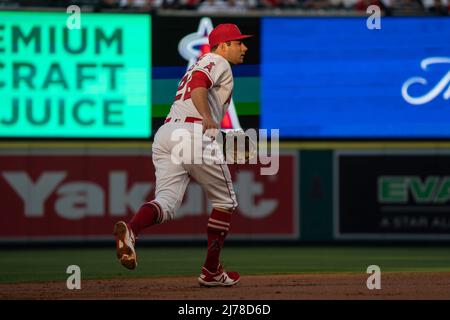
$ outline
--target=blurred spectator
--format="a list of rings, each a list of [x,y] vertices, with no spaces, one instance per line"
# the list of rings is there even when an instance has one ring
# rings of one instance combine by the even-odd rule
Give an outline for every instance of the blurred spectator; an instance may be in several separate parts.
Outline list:
[[[259,0],[246,0],[246,5],[248,9],[257,9],[259,4]]]
[[[354,8],[359,11],[366,11],[369,6],[374,5],[375,5],[381,8],[384,7],[381,2],[382,1],[376,0],[359,0],[355,5],[355,7]]]
[[[422,4],[423,6],[427,12],[439,15],[447,15],[449,12],[450,4],[448,0],[422,0]]]
[[[162,0],[161,7],[161,8],[166,9],[180,9],[182,5],[180,0]]]
[[[119,5],[121,8],[128,9],[138,9],[144,11],[148,11],[152,9],[154,0],[119,0]]]
[[[182,8],[190,10],[197,9],[201,1],[202,0],[184,0],[184,4],[183,4]]]
[[[280,0],[259,0],[258,8],[275,8],[279,6],[280,2]]]
[[[221,11],[225,11],[228,7],[227,3],[225,1],[221,0],[204,0],[198,7],[198,12],[207,13],[212,13]]]
[[[281,3],[281,7],[284,8],[296,8],[300,6],[300,5],[299,1],[295,0],[282,0]]]
[[[0,7],[16,7],[20,5],[19,1],[9,0],[0,0]]]
[[[248,5],[246,1],[244,0],[229,0],[227,1],[228,5],[227,11],[230,12],[243,12],[247,11],[248,7]]]
[[[329,0],[305,0],[301,5],[302,7],[306,9],[328,9],[332,8],[332,6]]]
[[[304,0],[260,0],[260,7],[267,8],[295,8],[300,6],[300,2]]]
[[[354,8],[354,7],[358,1],[359,0],[329,0],[330,5],[334,8],[337,9],[350,9]]]
[[[184,10],[197,10],[202,13],[221,12],[230,12],[234,13],[245,12],[256,9],[289,9],[297,8],[318,10],[329,9],[365,12],[368,6],[373,5],[378,5],[385,15],[420,15],[427,13],[438,15],[448,15],[450,10],[450,0],[0,0],[0,6],[33,7],[66,7],[72,4],[75,4],[83,7],[92,6],[97,10],[106,9],[127,9],[145,11],[155,10],[161,8],[165,9]]]
[[[391,5],[394,11],[398,13],[402,13],[402,15],[414,15],[419,13],[423,13],[423,9],[422,5],[419,0],[389,0],[393,3]]]
[[[424,13],[423,7],[420,0],[382,0],[383,8],[387,16],[388,15],[398,16],[419,15],[423,15]]]
[[[101,8],[104,9],[114,9],[119,8],[119,1],[117,0],[102,0],[100,3]]]
[[[171,9],[190,10],[196,10],[199,5],[201,1],[202,0],[157,0],[159,4],[155,6],[155,7],[167,9]]]
[[[27,7],[66,7],[72,4],[74,3],[69,3],[66,1],[57,0],[53,1],[35,0],[20,0],[19,2],[20,6]]]

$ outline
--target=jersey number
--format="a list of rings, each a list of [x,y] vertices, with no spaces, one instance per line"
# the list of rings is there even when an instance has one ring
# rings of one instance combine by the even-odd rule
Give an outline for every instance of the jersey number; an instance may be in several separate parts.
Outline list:
[[[198,61],[196,64],[191,66],[188,71],[185,75],[181,80],[179,85],[177,91],[175,98],[175,101],[179,100],[182,98],[183,101],[190,99],[191,97],[190,87],[186,85],[191,81],[192,77],[192,71],[194,67],[198,66]],[[215,64],[216,63],[212,62],[208,65],[203,68],[206,69],[210,72],[211,72],[211,70]],[[199,61],[203,58],[202,56]]]
[[[176,101],[182,98],[183,101],[187,100],[191,98],[190,88],[187,85],[191,79],[191,73],[187,73],[181,80],[177,90],[177,93],[175,97],[175,101]]]

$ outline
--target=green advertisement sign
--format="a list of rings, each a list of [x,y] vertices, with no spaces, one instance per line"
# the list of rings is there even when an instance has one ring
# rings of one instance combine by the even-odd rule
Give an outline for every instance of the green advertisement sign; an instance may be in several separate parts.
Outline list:
[[[151,132],[151,16],[143,14],[110,14],[80,13],[80,28],[75,30],[68,20],[72,16],[64,12],[0,12],[0,137],[53,138],[148,138]]]

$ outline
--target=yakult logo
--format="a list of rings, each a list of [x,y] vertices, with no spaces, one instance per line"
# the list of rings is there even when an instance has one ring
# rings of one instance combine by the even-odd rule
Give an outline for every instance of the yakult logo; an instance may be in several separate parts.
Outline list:
[[[448,72],[441,78],[439,82],[432,87],[429,91],[424,94],[420,96],[412,96],[410,92],[411,87],[416,86],[428,86],[428,80],[422,77],[413,77],[407,80],[403,85],[401,91],[403,98],[409,103],[413,105],[422,105],[430,102],[437,97],[442,93],[445,100],[448,100],[450,97],[450,71],[446,71]],[[432,65],[439,64],[447,64],[447,67],[450,66],[450,58],[446,57],[433,57],[422,60],[421,65],[421,69],[426,72],[428,71],[428,67]]]
[[[118,220],[129,220],[142,204],[153,199],[156,185],[151,150],[144,148],[105,149],[94,147],[89,148],[59,149],[54,148],[1,150],[0,155],[0,188],[3,207],[0,234],[0,239],[28,240],[39,239],[111,239],[112,227]],[[263,176],[259,173],[260,165],[230,165],[230,171],[238,202],[232,236],[238,239],[267,239],[293,239],[298,237],[298,157],[296,152],[284,152],[280,156],[280,174]],[[173,220],[169,223],[160,225],[144,232],[143,236],[153,239],[203,239],[207,215],[211,212],[211,203],[201,185],[192,180],[187,187],[183,201]]]
[[[91,181],[71,181],[67,179],[68,172],[62,171],[44,171],[36,179],[32,179],[26,171],[3,171],[2,176],[23,202],[25,216],[29,218],[45,218],[45,206],[53,194],[57,196],[53,206],[58,216],[70,220],[77,220],[89,217],[101,217],[107,214],[118,217],[126,215],[128,209],[135,213],[149,196],[154,187],[154,183],[144,182],[130,182],[126,171],[110,171],[108,177],[108,184],[106,189],[99,184]],[[279,206],[279,200],[261,198],[264,194],[264,184],[255,180],[255,174],[251,171],[242,170],[237,175],[235,186],[241,204],[239,209],[243,216],[254,219],[264,218],[272,214]],[[204,194],[199,184],[193,183],[188,186],[185,201],[177,213],[176,218],[180,218],[184,216],[199,216],[210,210],[203,206]]]

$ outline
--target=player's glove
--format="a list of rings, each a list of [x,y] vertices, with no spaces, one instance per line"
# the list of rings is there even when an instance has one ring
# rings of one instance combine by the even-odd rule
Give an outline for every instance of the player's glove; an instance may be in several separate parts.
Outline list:
[[[257,145],[256,141],[257,137],[253,137],[247,134],[241,129],[221,129],[221,135],[223,147],[223,152],[226,162],[230,164],[248,164],[252,158],[256,156],[257,152]]]

